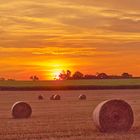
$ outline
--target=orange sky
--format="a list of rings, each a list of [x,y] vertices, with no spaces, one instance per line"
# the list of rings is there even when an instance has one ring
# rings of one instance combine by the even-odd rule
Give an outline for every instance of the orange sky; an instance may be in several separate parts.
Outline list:
[[[53,75],[62,70],[70,69],[72,71],[80,70],[84,73],[88,73],[105,72],[109,74],[119,74],[123,72],[128,72],[136,75],[140,75],[140,7],[140,0],[100,0],[102,1],[94,0],[18,0],[0,0],[0,77],[23,79],[29,79],[30,75],[34,74],[38,75],[42,79],[51,79]]]

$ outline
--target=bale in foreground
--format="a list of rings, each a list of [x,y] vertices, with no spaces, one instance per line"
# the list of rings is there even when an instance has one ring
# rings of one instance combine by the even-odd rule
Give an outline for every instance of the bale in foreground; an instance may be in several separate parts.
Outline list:
[[[53,96],[53,99],[56,100],[60,100],[61,99],[60,95],[57,94]]]
[[[86,100],[86,95],[83,94],[79,96],[79,100]]]
[[[101,132],[126,132],[132,127],[134,120],[133,111],[130,105],[126,102],[122,100],[118,100],[114,99],[116,100],[108,100],[101,103],[96,107],[93,113],[93,119],[96,126]]]
[[[17,119],[22,118],[29,118],[30,117],[32,113],[32,109],[30,105],[28,103],[21,101],[17,102],[12,106],[12,110],[11,108],[13,118]]]

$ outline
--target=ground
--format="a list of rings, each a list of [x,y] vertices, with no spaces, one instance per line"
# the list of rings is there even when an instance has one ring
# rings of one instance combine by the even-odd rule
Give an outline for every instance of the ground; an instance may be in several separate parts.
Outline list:
[[[124,86],[129,86],[140,85],[140,78],[136,78],[138,79],[96,79],[84,80],[86,79],[80,80],[58,80],[54,81],[56,80],[48,81],[50,80],[42,81],[0,81],[0,87],[37,87],[35,86],[41,87],[45,87],[49,86],[47,87],[58,86],[121,86],[119,85]]]
[[[91,90],[85,91],[80,90],[76,91],[72,90],[73,91],[0,91],[0,140],[94,140],[139,140],[140,136],[140,90]],[[132,128],[129,132],[125,133],[108,134],[99,132],[96,128],[94,124],[92,119],[92,115],[93,111],[98,104],[103,101],[109,99],[115,99],[123,99],[125,100],[131,105],[134,112],[135,120],[134,124]],[[31,118],[27,119],[13,119],[11,115],[11,106],[17,101],[24,101],[28,102],[31,106],[33,111]],[[61,101],[54,101],[49,99],[52,94],[61,94]],[[77,97],[81,94],[85,94],[87,96],[87,100],[83,101],[79,101]],[[38,95],[42,94],[45,100],[38,100]]]
[[[140,78],[133,78],[129,79],[98,79],[84,80],[86,79],[80,80],[61,80],[39,81],[4,81],[0,81],[0,90],[36,90],[73,90],[82,90],[105,89],[140,89]]]

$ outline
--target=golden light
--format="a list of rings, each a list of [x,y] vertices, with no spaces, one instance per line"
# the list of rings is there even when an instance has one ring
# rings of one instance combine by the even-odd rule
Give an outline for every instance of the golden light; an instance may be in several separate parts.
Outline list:
[[[59,76],[62,71],[63,70],[53,70],[52,75],[53,79],[58,80],[59,78]]]
[[[71,70],[72,70],[72,63],[64,60],[53,60],[48,62],[43,62],[39,64],[44,67],[44,72],[46,73],[45,76],[46,74],[46,79],[54,80],[55,79],[59,79],[60,72],[61,74],[64,69],[64,71]]]

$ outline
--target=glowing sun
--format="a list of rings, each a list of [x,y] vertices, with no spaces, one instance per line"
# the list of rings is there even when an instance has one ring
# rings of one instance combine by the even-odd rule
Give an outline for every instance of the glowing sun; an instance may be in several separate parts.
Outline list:
[[[60,71],[54,71],[53,74],[55,80],[58,80],[59,78],[59,76],[62,70]]]
[[[64,71],[71,70],[72,70],[72,63],[68,61],[64,60],[54,60],[50,61],[46,62],[46,61],[41,63],[40,65],[44,67],[45,74],[47,78],[47,79],[54,80],[58,80],[61,78],[59,76],[61,72],[62,74],[64,69]]]

